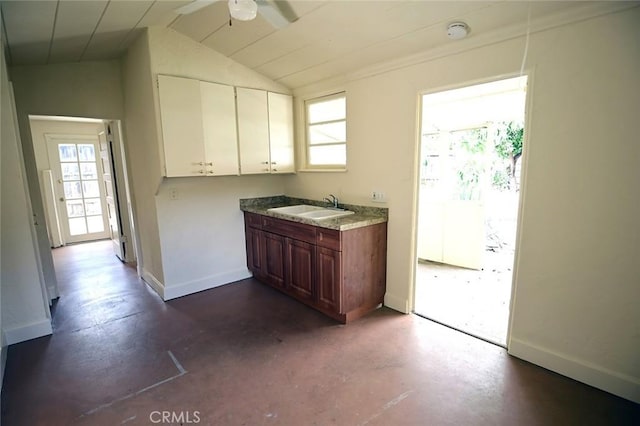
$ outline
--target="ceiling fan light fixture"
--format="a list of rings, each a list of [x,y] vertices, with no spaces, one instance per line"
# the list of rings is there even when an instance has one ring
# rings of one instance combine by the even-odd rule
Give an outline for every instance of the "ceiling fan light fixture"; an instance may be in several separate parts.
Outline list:
[[[249,21],[255,19],[257,15],[258,5],[254,0],[228,0],[228,6],[231,17],[234,19],[242,21]]]

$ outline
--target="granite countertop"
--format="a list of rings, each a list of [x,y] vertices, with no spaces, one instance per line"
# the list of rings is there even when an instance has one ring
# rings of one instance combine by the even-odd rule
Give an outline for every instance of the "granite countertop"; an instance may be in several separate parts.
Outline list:
[[[244,211],[310,225],[342,231],[387,222],[388,218],[388,208],[383,208],[345,204],[340,203],[338,207],[355,212],[354,214],[330,219],[317,220],[293,216],[267,211],[271,208],[303,204],[327,207],[327,202],[289,197],[282,195],[277,196],[242,199],[240,199],[240,209]]]

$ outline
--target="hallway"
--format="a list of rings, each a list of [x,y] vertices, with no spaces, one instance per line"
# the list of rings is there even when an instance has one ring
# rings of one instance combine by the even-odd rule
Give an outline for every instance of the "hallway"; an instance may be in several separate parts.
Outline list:
[[[509,424],[528,425],[565,424],[598,425],[639,424],[639,406],[506,355],[505,350],[413,315],[402,315],[384,307],[346,327],[251,279],[163,303],[136,275],[135,269],[118,262],[108,241],[64,247],[53,251],[61,294],[53,312],[54,335],[10,346],[1,400],[3,425],[151,425],[164,412],[205,425],[369,425],[444,425]]]

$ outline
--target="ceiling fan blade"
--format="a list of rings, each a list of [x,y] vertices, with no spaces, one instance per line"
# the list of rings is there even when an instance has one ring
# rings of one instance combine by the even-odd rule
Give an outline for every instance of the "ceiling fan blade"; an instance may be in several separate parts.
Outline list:
[[[280,29],[285,27],[291,23],[296,21],[298,17],[295,12],[287,1],[279,0],[256,0],[258,7],[258,11],[263,18],[276,28]]]
[[[218,1],[220,0],[195,0],[190,3],[180,7],[174,10],[177,14],[190,14]]]

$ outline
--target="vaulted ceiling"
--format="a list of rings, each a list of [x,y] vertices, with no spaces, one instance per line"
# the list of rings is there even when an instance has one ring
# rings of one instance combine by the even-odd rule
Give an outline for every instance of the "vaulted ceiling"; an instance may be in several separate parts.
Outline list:
[[[287,86],[294,88],[353,71],[378,63],[438,48],[451,43],[463,43],[488,34],[513,34],[504,29],[524,28],[532,22],[578,19],[618,9],[638,6],[640,2],[522,1],[427,1],[405,0],[370,1],[365,0],[325,1],[289,0],[289,4],[300,19],[278,30],[259,15],[255,20],[244,22],[233,20],[231,26],[226,0],[220,0],[188,15],[178,15],[174,10],[192,1],[142,0],[71,0],[28,1],[1,1],[9,63],[15,65],[31,65],[119,58],[144,27],[153,25],[169,27]],[[446,27],[453,21],[464,21],[471,30],[466,40],[454,41],[447,38]]]

